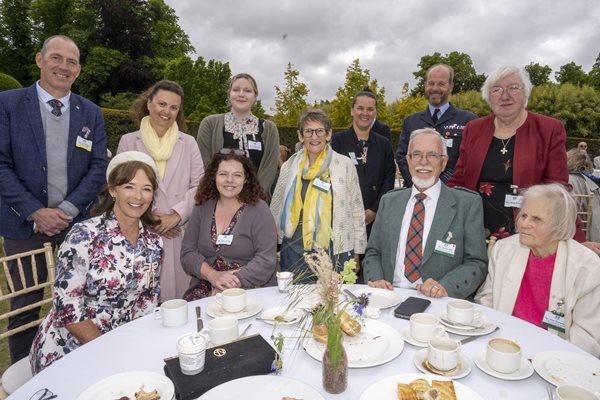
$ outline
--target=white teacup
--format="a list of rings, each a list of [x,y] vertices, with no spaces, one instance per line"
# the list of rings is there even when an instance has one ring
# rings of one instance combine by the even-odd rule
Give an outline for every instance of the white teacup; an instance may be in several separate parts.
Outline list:
[[[455,299],[447,302],[447,319],[452,322],[464,324],[471,324],[475,321],[480,320],[481,313],[479,309],[475,308],[474,304],[466,300]]]
[[[445,331],[443,327],[440,325],[439,318],[433,314],[425,313],[417,313],[410,316],[409,329],[411,337],[420,342],[428,342],[433,338],[437,336],[443,336]]]
[[[232,317],[225,316],[216,318],[209,322],[207,328],[202,330],[201,333],[207,336],[212,344],[218,345],[230,342],[239,338],[239,324],[237,319]]]
[[[284,271],[282,272],[278,272],[276,273],[277,281],[278,288],[280,292],[288,292],[294,276],[293,273],[288,271]]]
[[[453,370],[458,366],[461,346],[459,342],[453,339],[442,337],[434,337],[429,342],[427,356],[428,364],[434,369],[441,371],[449,371]]]
[[[576,385],[561,385],[556,388],[556,395],[559,400],[600,400],[600,394],[597,393]]]
[[[218,304],[227,312],[234,313],[242,311],[246,308],[246,291],[241,288],[234,288],[232,289],[227,289],[220,293],[215,296]]]
[[[490,368],[501,373],[509,374],[519,370],[521,363],[521,348],[519,344],[512,340],[501,338],[495,338],[488,341],[486,352],[486,362]]]
[[[162,325],[166,327],[174,327],[183,325],[188,322],[188,304],[186,300],[180,299],[172,299],[162,303],[161,306],[154,309],[154,319],[162,319]]]
[[[208,339],[203,335],[199,333],[189,333],[181,336],[177,339],[177,345],[180,367],[183,374],[188,375],[194,375],[200,373],[204,369],[205,361],[205,355]]]

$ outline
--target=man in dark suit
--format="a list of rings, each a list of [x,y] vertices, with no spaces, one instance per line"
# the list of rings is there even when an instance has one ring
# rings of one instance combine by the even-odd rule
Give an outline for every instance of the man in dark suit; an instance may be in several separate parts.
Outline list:
[[[430,127],[413,132],[410,138],[407,159],[414,186],[390,192],[382,197],[366,251],[363,266],[365,280],[370,286],[391,289],[395,287],[414,288],[431,297],[448,297],[466,298],[473,294],[484,280],[487,273],[487,260],[483,221],[483,209],[480,195],[469,190],[448,188],[440,181],[439,176],[446,166],[448,156],[443,137]]]
[[[35,59],[40,71],[40,80],[30,87],[0,93],[0,235],[4,237],[4,245],[6,256],[42,247],[44,242],[50,242],[55,246],[59,246],[73,223],[87,218],[98,193],[105,181],[104,176],[107,164],[107,142],[102,114],[98,106],[70,91],[80,72],[79,51],[73,40],[65,36],[57,35],[47,39]],[[37,328],[33,327],[9,337],[10,358],[15,362],[28,355]],[[24,325],[39,318],[39,307],[9,319],[9,329]],[[38,291],[11,299],[11,310],[40,301],[44,294]],[[40,279],[46,279],[47,273],[44,257],[38,257],[37,262],[37,274]],[[32,278],[31,263],[29,258],[22,260],[28,282]],[[10,264],[9,269],[18,289],[20,281],[16,265]]]
[[[404,119],[401,136],[396,155],[397,162],[404,180],[404,187],[413,186],[406,158],[410,133],[418,129],[429,127],[434,128],[443,136],[445,144],[448,149],[448,158],[446,167],[439,178],[445,183],[450,179],[459,156],[459,152],[463,131],[466,123],[478,117],[473,113],[462,110],[449,103],[449,97],[452,92],[453,86],[454,71],[452,67],[445,64],[435,64],[427,70],[424,94],[429,103],[425,110],[412,114]]]

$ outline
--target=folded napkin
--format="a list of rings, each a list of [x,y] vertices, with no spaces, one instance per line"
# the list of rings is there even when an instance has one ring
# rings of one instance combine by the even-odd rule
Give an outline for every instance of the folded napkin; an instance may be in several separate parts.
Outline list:
[[[206,349],[206,357],[204,370],[196,375],[184,375],[181,371],[178,357],[166,360],[164,370],[167,377],[171,379],[175,386],[176,398],[180,400],[188,400],[195,399],[214,387],[231,380],[247,376],[269,374],[272,370],[272,366],[276,353],[273,348],[261,335],[257,334],[226,344]],[[225,349],[225,355],[218,357],[214,354],[216,349]]]

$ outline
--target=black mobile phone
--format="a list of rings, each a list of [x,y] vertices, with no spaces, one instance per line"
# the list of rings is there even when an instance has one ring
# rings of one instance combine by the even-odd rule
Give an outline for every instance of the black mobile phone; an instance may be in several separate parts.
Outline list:
[[[425,311],[431,303],[431,301],[426,299],[415,297],[408,297],[405,301],[400,304],[394,311],[394,316],[398,318],[406,319],[410,319],[411,315]]]

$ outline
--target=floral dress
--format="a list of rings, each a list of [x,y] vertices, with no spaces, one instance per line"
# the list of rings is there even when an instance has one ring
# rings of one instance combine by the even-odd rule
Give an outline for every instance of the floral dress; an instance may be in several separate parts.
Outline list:
[[[151,312],[158,302],[160,292],[159,281],[162,253],[162,240],[160,236],[146,229],[140,224],[139,238],[135,247],[126,239],[113,213],[107,219],[104,215],[86,220],[73,226],[60,248],[56,265],[56,273],[53,296],[53,306],[38,330],[30,352],[30,359],[32,370],[35,374],[81,345],[77,339],[67,330],[66,326],[86,320],[91,320],[103,334],[119,326]]]
[[[236,120],[232,112],[229,112],[224,115],[224,143],[223,147],[228,148],[239,149],[245,152],[246,157],[250,158],[254,165],[257,172],[261,163],[265,148],[265,144],[263,140],[262,135],[264,128],[264,121],[256,116],[252,115],[240,121]]]
[[[505,207],[505,196],[513,192],[511,188],[513,181],[514,137],[509,142],[493,137],[488,152],[484,161],[477,186],[477,190],[482,198],[486,237],[494,236],[500,239],[507,237],[515,233],[514,207]]]

